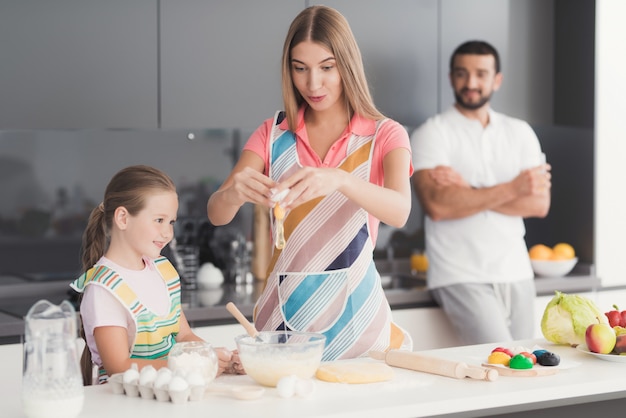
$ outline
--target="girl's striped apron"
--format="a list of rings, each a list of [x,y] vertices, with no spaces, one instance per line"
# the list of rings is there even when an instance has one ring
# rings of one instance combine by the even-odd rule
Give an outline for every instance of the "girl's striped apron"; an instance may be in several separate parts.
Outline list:
[[[283,250],[274,249],[269,268],[270,272],[265,288],[255,307],[254,316],[255,327],[260,330],[292,330],[323,333],[327,337],[323,361],[363,356],[372,350],[385,350],[389,348],[399,348],[403,340],[402,331],[391,323],[391,311],[373,261],[373,246],[369,230],[368,213],[338,191],[315,199],[290,210],[284,219],[285,246]],[[284,112],[278,112],[270,138],[269,176],[279,182],[301,168],[297,155],[295,135],[289,131],[280,129],[279,125],[284,117]],[[363,137],[353,134],[349,141],[347,156],[338,167],[369,182],[375,135]],[[271,213],[273,229],[275,235],[274,219]],[[379,121],[377,128],[385,121]]]
[[[160,257],[153,261],[157,269],[166,284],[170,300],[170,310],[165,316],[158,316],[143,305],[135,293],[118,273],[106,266],[100,265],[95,266],[83,274],[71,284],[72,288],[82,293],[87,285],[99,285],[109,290],[122,304],[129,312],[135,322],[136,330],[135,340],[130,352],[130,358],[153,359],[166,357],[175,342],[175,338],[179,331],[179,320],[181,313],[181,288],[179,275],[174,267],[166,257]],[[99,379],[101,383],[108,378],[106,371],[100,366]]]

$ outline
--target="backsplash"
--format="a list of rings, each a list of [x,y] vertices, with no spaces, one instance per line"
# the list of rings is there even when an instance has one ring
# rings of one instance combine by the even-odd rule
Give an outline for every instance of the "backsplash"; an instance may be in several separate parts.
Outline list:
[[[35,281],[76,275],[80,272],[80,241],[89,213],[101,200],[106,185],[114,173],[126,166],[134,164],[150,164],[168,173],[176,183],[180,202],[176,231],[177,245],[197,247],[197,265],[210,262],[228,273],[232,242],[251,242],[253,230],[253,206],[245,205],[231,224],[219,227],[212,226],[206,216],[206,200],[227,176],[251,132],[239,130],[209,129],[194,131],[192,140],[189,131],[141,130],[5,131],[0,131],[0,257],[0,285],[6,275],[20,275]],[[534,126],[553,169],[553,189],[551,210],[546,219],[527,219],[527,242],[529,246],[539,242],[552,245],[558,242],[568,242],[574,246],[581,261],[590,264],[594,263],[593,244],[593,130],[554,126]],[[423,213],[413,193],[412,210],[406,226],[400,230],[381,223],[374,256],[378,259],[407,258],[414,249],[424,249]]]

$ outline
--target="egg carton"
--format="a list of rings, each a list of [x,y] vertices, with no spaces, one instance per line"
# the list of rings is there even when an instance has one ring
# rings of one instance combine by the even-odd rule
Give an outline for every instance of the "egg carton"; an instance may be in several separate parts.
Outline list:
[[[163,402],[170,402],[178,404],[190,401],[198,401],[203,398],[207,387],[207,383],[189,382],[182,376],[177,375],[171,376],[171,379],[155,379],[146,384],[142,384],[138,373],[131,373],[127,372],[114,374],[108,378],[108,382],[111,386],[114,394],[124,394],[130,397],[140,397],[144,399],[155,400]]]

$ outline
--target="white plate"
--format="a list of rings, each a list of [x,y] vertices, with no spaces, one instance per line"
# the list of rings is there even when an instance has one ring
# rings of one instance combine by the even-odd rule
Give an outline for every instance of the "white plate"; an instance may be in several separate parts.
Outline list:
[[[608,354],[602,354],[591,352],[586,345],[581,344],[575,348],[580,351],[594,356],[606,361],[621,363],[626,363],[626,355]]]

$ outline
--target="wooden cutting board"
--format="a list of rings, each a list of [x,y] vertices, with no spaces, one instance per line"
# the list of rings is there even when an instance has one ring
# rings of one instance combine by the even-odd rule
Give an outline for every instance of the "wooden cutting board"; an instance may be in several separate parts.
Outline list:
[[[486,363],[483,363],[481,366],[497,370],[499,375],[504,376],[531,377],[551,375],[558,373],[558,369],[554,367],[542,366],[535,366],[531,369],[514,369],[502,365],[498,365]]]

